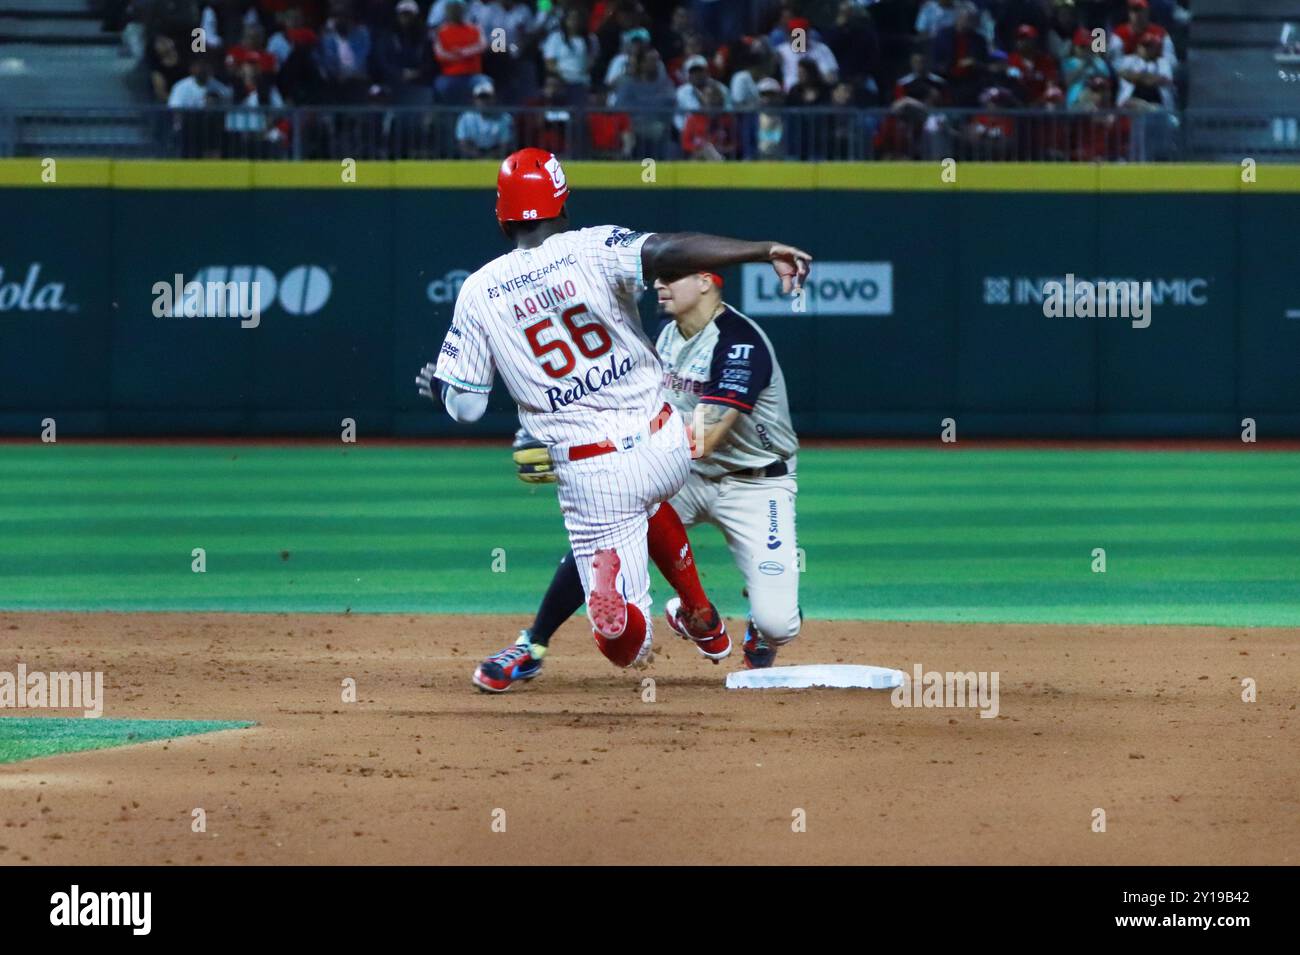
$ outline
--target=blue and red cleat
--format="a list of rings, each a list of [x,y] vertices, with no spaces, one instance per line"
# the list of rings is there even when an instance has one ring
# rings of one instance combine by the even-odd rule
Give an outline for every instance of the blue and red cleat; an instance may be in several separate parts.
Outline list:
[[[768,643],[755,627],[751,619],[747,626],[743,646],[743,652],[746,668],[751,669],[760,669],[769,668],[773,666],[777,653],[777,647]]]
[[[524,629],[515,644],[494,654],[482,662],[473,673],[472,681],[481,691],[498,693],[507,691],[515,682],[531,680],[541,672],[546,646],[532,644],[530,630]]]

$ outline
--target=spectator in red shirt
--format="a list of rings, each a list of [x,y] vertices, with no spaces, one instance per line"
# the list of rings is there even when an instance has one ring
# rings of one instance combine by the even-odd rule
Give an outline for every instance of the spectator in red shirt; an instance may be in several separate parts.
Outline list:
[[[916,95],[905,95],[894,102],[873,138],[876,159],[893,160],[918,160],[926,157],[926,137],[947,140],[942,115],[930,112],[941,105],[941,93],[939,87],[929,83],[915,83],[908,86]]]
[[[1171,66],[1177,63],[1177,57],[1171,39],[1164,28],[1150,21],[1148,0],[1128,0],[1128,21],[1115,27],[1108,50],[1112,65],[1118,66],[1118,62],[1124,55],[1137,55],[1139,43],[1145,34],[1160,38],[1162,50],[1161,58],[1168,60]]]
[[[711,112],[690,114],[685,121],[682,131],[682,149],[687,158],[718,161],[735,157],[738,139],[735,114]],[[725,105],[721,86],[712,82],[700,90],[699,97],[702,108],[712,111],[724,109]]]
[[[605,112],[605,94],[597,89],[589,92],[588,104],[590,109],[587,119],[588,138],[592,154],[596,158],[615,159],[628,158],[632,153],[635,137],[629,116],[625,113]]]
[[[1040,49],[1038,45],[1039,32],[1033,25],[1023,24],[1017,29],[1017,49],[1007,58],[1008,76],[1017,81],[1023,92],[1023,101],[1031,105],[1040,105],[1049,86],[1056,86],[1059,82],[1058,66],[1053,57]]]
[[[1111,161],[1127,157],[1130,149],[1131,119],[1114,111],[1113,89],[1109,79],[1099,76],[1092,76],[1087,82],[1087,88],[1078,103],[1078,109],[1093,113],[1082,124],[1074,157],[1075,161]]]
[[[278,69],[278,64],[274,56],[267,51],[265,31],[259,22],[244,24],[240,43],[232,46],[227,50],[225,65],[227,72],[234,76],[243,76],[240,67],[244,62],[253,62],[261,73],[274,75]]]
[[[435,87],[440,102],[463,105],[469,102],[475,78],[482,73],[482,54],[486,48],[486,42],[479,27],[466,21],[464,4],[458,1],[447,4],[446,11],[447,19],[437,31],[434,47],[434,52],[443,73],[436,78]]]
[[[940,31],[933,39],[932,62],[937,72],[948,81],[954,105],[964,106],[973,104],[977,100],[988,73],[989,53],[987,41],[977,29],[977,15],[971,6],[963,6],[957,14],[954,26]]]
[[[965,131],[965,137],[972,148],[972,158],[979,160],[998,160],[1010,158],[1014,155],[1016,147],[1016,126],[1014,116],[1008,111],[1016,105],[1014,96],[1007,90],[997,87],[989,87],[980,95],[980,103],[984,111],[974,116]]]
[[[1060,87],[1053,85],[1048,87],[1043,97],[1042,106],[1044,110],[1055,115],[1028,118],[1026,135],[1022,136],[1022,159],[1033,161],[1039,160],[1066,161],[1071,159],[1071,148],[1079,121],[1065,112],[1065,94]]]
[[[1120,82],[1115,104],[1120,107],[1174,110],[1173,75],[1169,63],[1161,57],[1162,47],[1161,38],[1148,32],[1141,40],[1138,46],[1138,54],[1124,57],[1120,62],[1119,70]]]

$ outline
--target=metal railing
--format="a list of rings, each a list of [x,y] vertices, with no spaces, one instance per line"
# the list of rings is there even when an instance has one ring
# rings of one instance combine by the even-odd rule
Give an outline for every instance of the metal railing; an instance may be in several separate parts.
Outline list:
[[[566,107],[477,110],[451,106],[286,107],[281,109],[216,106],[191,111],[150,106],[124,109],[0,109],[0,156],[92,156],[116,158],[361,159],[500,158],[522,145],[543,146],[566,158],[824,161],[931,160],[946,158],[987,161],[1238,161],[1242,158],[1300,161],[1300,109],[1289,115],[1208,110],[1116,110],[1080,112],[1057,110],[787,108],[743,111],[622,110]]]

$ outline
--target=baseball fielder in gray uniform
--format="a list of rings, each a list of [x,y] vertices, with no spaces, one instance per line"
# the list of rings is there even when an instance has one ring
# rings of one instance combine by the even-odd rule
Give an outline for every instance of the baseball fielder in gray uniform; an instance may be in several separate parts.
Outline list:
[[[669,401],[691,424],[695,455],[686,484],[671,500],[685,527],[707,522],[719,527],[745,580],[751,608],[744,646],[746,664],[752,668],[771,666],[778,647],[794,638],[800,630],[795,524],[797,438],[791,423],[785,380],[769,339],[757,324],[722,301],[720,277],[705,273],[654,282],[660,307],[674,319],[660,332],[656,347],[665,368],[665,390]],[[674,597],[665,608],[672,616]]]
[[[743,649],[747,668],[772,667],[779,648],[799,634],[801,623],[795,508],[798,440],[791,423],[785,380],[769,339],[757,324],[721,300],[722,279],[712,272],[660,277],[654,283],[660,308],[669,318],[655,345],[663,364],[665,397],[689,424],[693,458],[688,481],[670,501],[686,527],[709,522],[720,529],[745,580],[750,609]],[[571,552],[561,561],[530,628],[522,630],[518,641],[545,647],[558,627],[581,608],[585,596]],[[553,479],[543,449],[522,431],[514,446],[521,479],[531,484]],[[664,613],[670,627],[681,635],[676,613],[679,597],[667,600]]]

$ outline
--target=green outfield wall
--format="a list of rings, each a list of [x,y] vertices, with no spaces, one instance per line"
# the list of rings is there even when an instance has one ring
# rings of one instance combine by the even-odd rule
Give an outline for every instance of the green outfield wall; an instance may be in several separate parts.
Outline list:
[[[726,299],[764,325],[785,368],[797,425],[805,435],[933,435],[952,416],[965,436],[1233,436],[1253,417],[1261,436],[1300,436],[1300,167],[1259,167],[1250,182],[1233,166],[961,165],[953,183],[933,164],[572,164],[568,171],[575,224],[617,223],[643,230],[697,230],[787,241],[808,248],[818,259],[803,313],[775,294],[763,268],[727,271]],[[59,434],[338,434],[343,418],[354,419],[360,436],[467,434],[415,393],[414,372],[437,353],[464,275],[507,249],[492,216],[495,170],[493,163],[357,163],[354,181],[335,163],[151,162],[4,160],[0,168],[0,434],[37,436],[46,417],[56,419]],[[1123,318],[1050,318],[1043,311],[1044,284],[1069,274],[1080,280],[1152,282],[1149,327]],[[179,281],[257,281],[263,295],[256,325],[229,315],[158,316],[159,283],[172,285]],[[498,388],[480,434],[514,430],[513,403]],[[652,335],[657,322],[647,295],[642,314]]]

